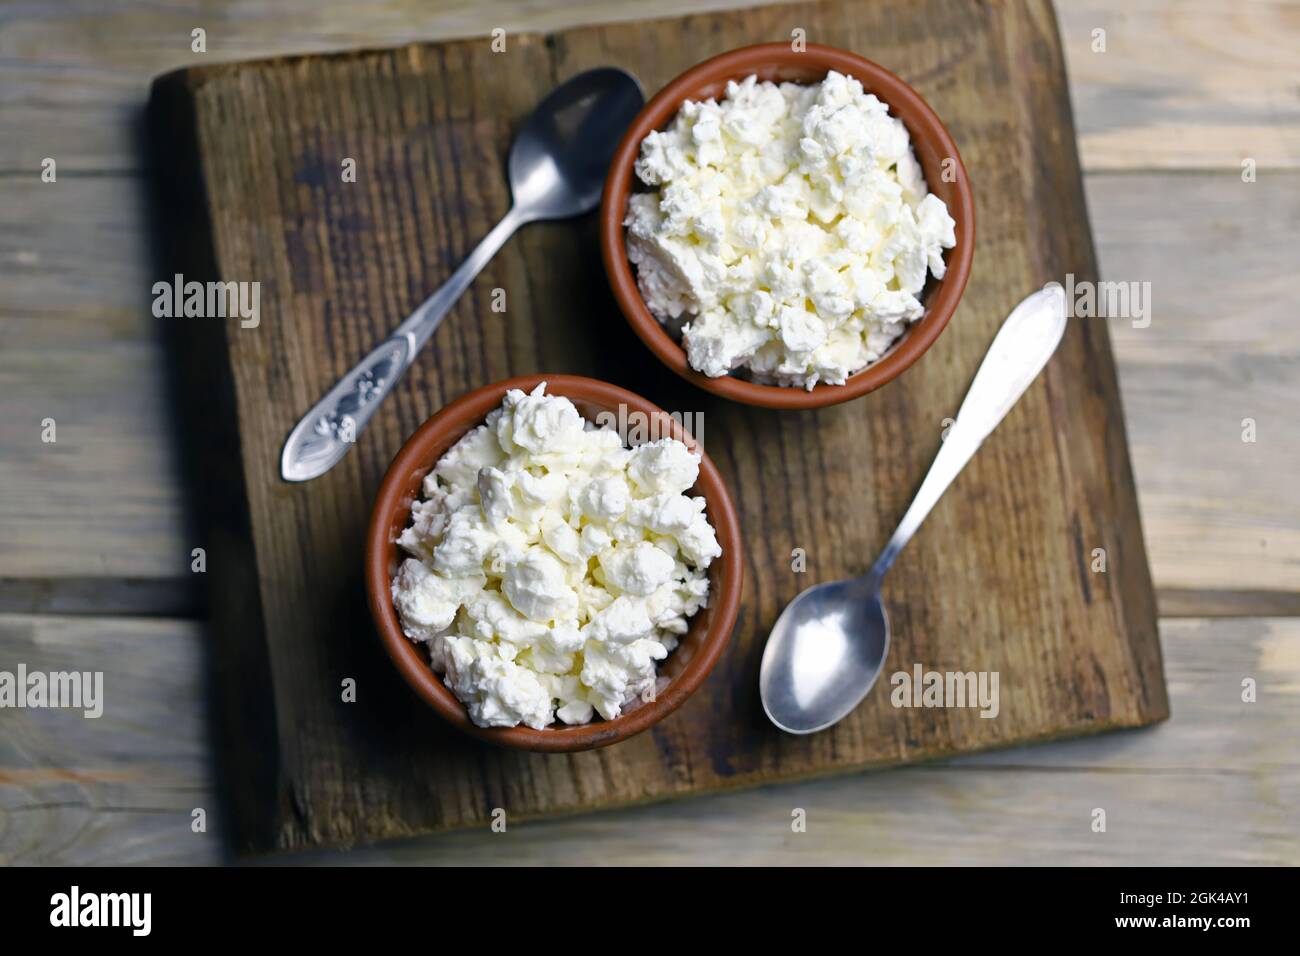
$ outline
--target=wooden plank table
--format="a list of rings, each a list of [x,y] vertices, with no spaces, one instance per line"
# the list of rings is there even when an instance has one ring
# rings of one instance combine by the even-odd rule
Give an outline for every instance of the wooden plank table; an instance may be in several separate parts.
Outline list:
[[[1299,5],[1289,2],[1071,0],[1058,9],[1102,278],[1151,282],[1152,325],[1112,324],[1146,537],[1159,598],[1173,720],[1156,729],[985,755],[898,771],[814,781],[488,832],[480,830],[301,859],[313,862],[474,862],[1001,863],[1300,863],[1300,497],[1293,486],[1300,467],[1300,332],[1292,319],[1300,216]],[[195,13],[187,2],[23,5],[0,1],[0,376],[8,402],[0,423],[0,668],[99,669],[119,654],[141,661],[123,702],[95,722],[61,711],[0,711],[0,863],[213,862],[227,858],[205,705],[211,667],[189,560],[193,541],[175,449],[172,387],[149,301],[152,272],[138,125],[151,77],[196,62],[565,26],[646,16],[646,7],[621,0],[377,2],[239,0]],[[746,3],[663,0],[653,12],[665,15]],[[1242,679],[1257,680],[1258,702],[1241,703]],[[808,812],[807,833],[791,833],[792,809]],[[207,54],[190,51],[193,29],[206,30]],[[1107,809],[1107,833],[1090,830],[1095,807]],[[43,419],[56,419],[57,443],[41,442]],[[57,182],[40,181],[44,158],[56,159]],[[191,831],[193,809],[207,810],[207,832]],[[1250,418],[1256,441],[1242,441]]]

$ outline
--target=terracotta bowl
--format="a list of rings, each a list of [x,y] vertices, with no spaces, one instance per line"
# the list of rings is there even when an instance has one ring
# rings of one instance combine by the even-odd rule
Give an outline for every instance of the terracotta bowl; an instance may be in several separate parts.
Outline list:
[[[404,636],[391,597],[391,583],[401,559],[395,540],[409,523],[412,503],[420,497],[422,480],[451,446],[501,404],[509,389],[529,391],[545,380],[548,394],[567,396],[588,421],[603,411],[618,413],[620,406],[663,425],[658,434],[678,438],[694,449],[699,447],[677,422],[646,399],[608,383],[570,375],[528,375],[485,386],[451,403],[423,424],[400,450],[381,483],[367,534],[365,577],[369,606],[384,647],[406,682],[443,718],[462,731],[503,746],[547,752],[578,751],[611,745],[649,728],[679,707],[702,684],[730,639],[742,592],[743,556],[739,527],[734,507],[722,479],[706,453],[702,455],[698,480],[691,493],[706,498],[706,514],[716,530],[723,554],[709,566],[710,604],[691,619],[689,633],[659,667],[659,675],[670,680],[652,702],[642,703],[613,720],[574,726],[556,724],[542,731],[526,727],[482,728],[472,723],[464,707],[431,668],[426,652]]]
[[[794,52],[787,42],[751,46],[721,54],[690,69],[665,86],[637,116],[618,147],[605,183],[600,217],[600,240],[605,267],[617,302],[638,336],[672,371],[709,392],[748,404],[777,408],[813,408],[847,401],[887,384],[915,362],[938,337],[954,313],[970,274],[974,246],[974,204],[968,178],[955,144],[940,120],[915,90],[888,70],[853,53],[810,43],[804,52]],[[880,360],[851,376],[844,385],[816,385],[813,390],[759,384],[731,376],[710,378],[690,367],[684,349],[647,308],[639,292],[625,246],[623,222],[628,198],[637,182],[633,168],[643,140],[650,132],[668,127],[683,102],[723,96],[727,82],[755,74],[763,81],[820,82],[831,69],[856,78],[906,125],[930,191],[943,200],[955,221],[956,247],[946,252],[947,271],[944,280],[930,280],[921,298],[927,310]],[[942,162],[951,157],[956,175],[950,183],[942,180]]]

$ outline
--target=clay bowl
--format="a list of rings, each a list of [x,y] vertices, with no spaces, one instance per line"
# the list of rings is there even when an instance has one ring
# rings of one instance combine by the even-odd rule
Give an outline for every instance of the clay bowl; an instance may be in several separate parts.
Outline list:
[[[739,527],[733,503],[718,471],[706,453],[702,456],[698,481],[690,493],[706,498],[706,510],[724,553],[710,565],[710,605],[692,618],[688,634],[659,667],[659,675],[670,680],[653,701],[638,704],[615,719],[576,726],[557,724],[540,731],[525,726],[484,729],[473,724],[465,709],[430,666],[426,652],[404,636],[391,597],[390,583],[402,558],[394,541],[410,520],[411,504],[420,497],[422,481],[444,453],[502,402],[509,389],[529,391],[545,380],[548,394],[567,396],[588,421],[603,411],[638,413],[663,425],[659,435],[675,437],[695,450],[697,443],[662,410],[640,396],[604,382],[570,375],[527,375],[488,385],[457,399],[424,423],[399,451],[380,485],[368,530],[365,559],[365,581],[370,610],[385,649],[404,679],[443,719],[464,732],[502,746],[545,752],[579,751],[611,745],[646,730],[673,712],[702,684],[730,639],[741,597],[743,557]]]
[[[787,43],[772,43],[733,50],[703,62],[677,77],[652,98],[633,122],[616,151],[605,183],[599,225],[603,262],[617,302],[636,334],[665,365],[693,384],[728,399],[763,407],[805,409],[848,401],[880,387],[898,377],[932,345],[952,317],[969,277],[974,249],[974,202],[968,178],[954,141],[938,117],[913,88],[883,67],[848,51],[812,44],[798,53]],[[930,280],[921,298],[927,310],[880,360],[851,376],[844,385],[818,385],[811,389],[758,384],[730,375],[711,379],[690,367],[684,349],[647,308],[639,292],[633,268],[626,255],[623,223],[628,198],[637,182],[633,168],[642,142],[650,132],[667,127],[684,101],[722,97],[727,82],[755,75],[764,81],[819,83],[831,69],[856,78],[906,125],[930,191],[943,200],[955,221],[957,245],[946,253],[947,270],[944,280]],[[951,159],[949,181],[942,176],[945,159]]]

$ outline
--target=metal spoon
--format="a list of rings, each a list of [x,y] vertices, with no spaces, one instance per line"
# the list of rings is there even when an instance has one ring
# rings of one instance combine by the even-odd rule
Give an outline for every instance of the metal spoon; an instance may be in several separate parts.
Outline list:
[[[371,417],[470,283],[519,226],[536,220],[567,218],[590,211],[599,203],[605,176],[617,144],[645,101],[637,80],[620,69],[607,67],[584,72],[561,85],[541,102],[516,136],[508,161],[513,206],[503,219],[490,231],[453,275],[382,343],[353,368],[305,415],[288,437],[282,453],[281,474],[286,481],[305,481],[321,476],[343,458]]]
[[[830,727],[853,711],[873,686],[883,666],[890,640],[890,625],[880,592],[881,582],[897,556],[952,481],[1041,371],[1056,349],[1066,326],[1064,290],[1054,283],[1022,300],[1000,328],[924,481],[890,541],[869,571],[859,578],[816,585],[799,594],[777,618],[762,657],[759,689],[766,714],[778,728],[794,734],[809,734]]]

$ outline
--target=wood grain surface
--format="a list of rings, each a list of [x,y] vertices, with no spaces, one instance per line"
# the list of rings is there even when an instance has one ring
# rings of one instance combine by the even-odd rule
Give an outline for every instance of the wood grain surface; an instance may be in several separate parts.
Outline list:
[[[208,694],[202,625],[189,621],[0,614],[0,668],[11,671],[20,661],[32,672],[71,671],[103,674],[103,716],[88,719],[78,709],[5,709],[0,744],[0,864],[158,863],[216,859],[224,830],[210,756]],[[206,812],[205,830],[196,833],[192,825],[196,808]]]
[[[264,315],[257,330],[224,325],[230,381],[202,385],[201,446],[241,465],[234,503],[217,521],[231,545],[212,548],[214,617],[223,665],[220,714],[239,845],[255,849],[345,843],[481,823],[499,806],[516,819],[1150,723],[1168,715],[1150,588],[1106,324],[1074,321],[1055,362],[995,434],[901,559],[887,587],[896,637],[886,669],[998,670],[1004,699],[999,717],[892,708],[880,692],[837,728],[809,739],[781,736],[761,718],[755,677],[763,640],[781,607],[807,584],[861,572],[905,508],[998,325],[1024,293],[1065,275],[1096,277],[1055,25],[1049,6],[1038,2],[984,8],[938,0],[925,6],[831,2],[515,37],[502,55],[483,40],[188,70],[156,86],[156,142],[177,173],[189,167],[186,132],[197,142],[212,243],[185,258],[187,277],[262,282]],[[793,25],[832,45],[866,50],[914,83],[950,125],[976,187],[979,237],[975,272],[956,319],[929,355],[900,382],[849,406],[793,415],[745,408],[692,391],[650,360],[618,317],[594,256],[592,220],[529,227],[485,271],[346,460],[326,477],[296,488],[278,480],[279,447],[295,420],[350,364],[427,294],[509,205],[501,168],[512,130],[546,86],[607,61],[629,65],[651,90],[712,52],[789,35]],[[703,414],[706,446],[734,492],[748,544],[749,584],[732,647],[703,691],[654,732],[599,753],[554,757],[489,751],[440,727],[398,683],[369,633],[358,579],[361,534],[376,483],[403,437],[431,412],[466,390],[509,375],[552,368],[616,381],[673,410]],[[224,383],[239,423],[237,457],[222,426]],[[161,209],[184,209],[187,184],[179,173]],[[214,365],[210,329],[190,322],[207,366]],[[359,680],[358,704],[341,704],[338,686],[347,676]],[[808,551],[809,573],[791,572],[791,549]],[[358,183],[340,182],[343,157],[357,160]],[[492,288],[507,290],[506,313],[487,308]],[[264,671],[273,700],[249,705],[256,690]],[[1108,571],[1090,571],[1093,548],[1107,550]],[[215,484],[204,500],[222,501],[233,489]],[[204,229],[197,207],[182,236]],[[240,586],[220,575],[238,567]]]

